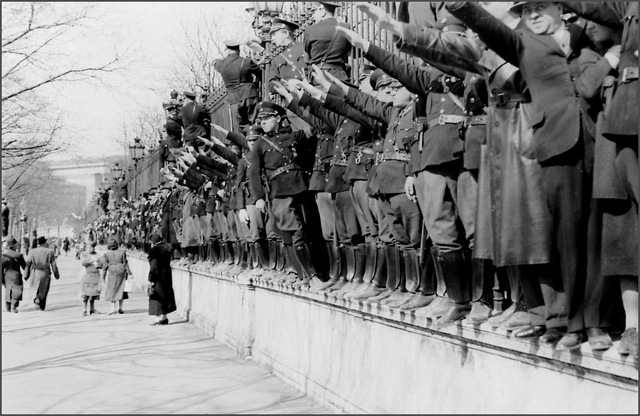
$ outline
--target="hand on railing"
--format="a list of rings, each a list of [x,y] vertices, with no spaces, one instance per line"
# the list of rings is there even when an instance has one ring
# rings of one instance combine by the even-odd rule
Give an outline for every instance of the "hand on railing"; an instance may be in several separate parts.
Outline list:
[[[362,2],[356,2],[355,6],[372,20],[376,24],[382,29],[387,30],[400,37],[402,37],[403,23],[392,18],[390,14],[386,13],[382,7],[374,5],[370,3]]]
[[[345,28],[341,26],[336,26],[336,30],[343,33],[347,38],[352,45],[357,48],[362,50],[366,54],[370,46],[370,42],[362,38],[360,35],[353,31]]]

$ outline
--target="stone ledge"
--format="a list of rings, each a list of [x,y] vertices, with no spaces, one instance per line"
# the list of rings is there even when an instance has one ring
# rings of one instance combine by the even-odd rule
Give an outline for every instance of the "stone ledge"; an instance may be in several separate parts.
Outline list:
[[[430,329],[430,322],[413,314],[359,301],[354,301],[240,276],[229,276],[217,268],[204,265],[186,266],[174,265],[174,282],[179,310],[195,324],[233,348],[240,354],[267,366],[281,377],[332,409],[354,413],[505,412],[600,412],[637,413],[637,360],[618,356],[615,346],[601,354],[593,354],[586,342],[581,351],[561,352],[535,342],[510,338],[508,332],[482,325],[476,327],[459,324],[439,330]],[[466,401],[452,403],[439,401],[443,386],[423,374],[430,371],[447,374],[443,383],[456,386]],[[407,352],[398,360],[399,369],[388,363],[378,363],[379,372],[371,372],[365,361],[387,354],[389,348]],[[549,403],[531,396],[531,391],[558,397],[556,402]],[[397,389],[414,397],[398,403],[393,394]],[[501,404],[491,402],[495,394],[502,395]],[[369,391],[363,387],[362,382],[370,386]],[[421,400],[414,398],[424,394]]]

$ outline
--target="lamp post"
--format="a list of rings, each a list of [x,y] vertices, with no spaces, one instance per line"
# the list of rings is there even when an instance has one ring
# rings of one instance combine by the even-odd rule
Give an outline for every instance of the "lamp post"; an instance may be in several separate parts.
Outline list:
[[[134,162],[134,198],[138,197],[137,196],[137,174],[138,176],[137,167],[137,162],[142,159],[144,150],[144,145],[141,144],[139,136],[134,139],[134,144],[129,146],[131,157]]]
[[[118,162],[115,162],[114,166],[111,169],[111,173],[114,183],[113,187],[115,194],[114,193],[115,199],[115,203],[116,209],[118,206],[121,199],[121,192],[122,188],[121,181],[123,175],[123,171],[122,167],[120,167]]]
[[[265,49],[263,52],[263,60],[264,68],[262,72],[262,96],[264,100],[269,96],[268,76],[270,68],[270,63],[269,59],[271,52],[271,43],[270,30],[273,18],[278,16],[281,12],[285,2],[252,2],[253,8],[257,22],[257,26],[261,31],[261,37],[265,43]]]

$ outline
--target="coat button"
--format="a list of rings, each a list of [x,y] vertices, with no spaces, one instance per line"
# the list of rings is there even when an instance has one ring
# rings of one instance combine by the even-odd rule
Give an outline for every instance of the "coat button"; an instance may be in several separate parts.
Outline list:
[[[475,101],[475,99],[474,98],[470,98],[470,103],[474,103]]]
[[[444,97],[442,97],[441,100],[441,102],[444,102],[442,103],[446,102],[446,98]]]
[[[440,112],[442,114],[446,111],[443,109],[441,109]]]

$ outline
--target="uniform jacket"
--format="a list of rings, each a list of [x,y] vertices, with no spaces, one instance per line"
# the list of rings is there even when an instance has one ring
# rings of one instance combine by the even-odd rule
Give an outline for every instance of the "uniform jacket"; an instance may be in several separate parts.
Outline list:
[[[49,277],[53,274],[57,280],[60,276],[55,259],[54,251],[53,250],[43,246],[39,246],[31,250],[26,260],[25,275],[25,279],[29,278],[32,272],[37,275]]]
[[[333,141],[333,148],[330,171],[326,191],[331,193],[347,191],[349,189],[351,178],[347,176],[348,173],[353,174],[353,165],[350,173],[348,172],[351,149],[355,146],[370,145],[371,141],[371,129],[335,112],[331,111],[324,107],[322,102],[316,100],[309,95],[305,93],[300,101],[302,105],[308,106],[310,112],[323,121],[335,131]]]
[[[227,179],[224,188],[225,194],[224,201],[225,205],[232,209],[235,209],[237,205],[236,196],[236,182],[237,166],[240,158],[232,151],[228,148],[214,144],[211,149],[214,152],[230,162],[232,166],[228,167]]]
[[[346,97],[346,101],[366,115],[388,125],[383,146],[383,155],[390,155],[402,154],[409,155],[411,144],[414,134],[413,114],[414,106],[413,102],[403,108],[395,107],[390,103],[383,103],[372,97],[355,89],[351,88]],[[375,172],[379,189],[371,189],[377,193],[395,194],[404,192],[405,177],[411,175],[411,165],[410,161],[390,160],[384,160],[379,163]]]
[[[349,28],[347,24],[341,23],[339,24],[335,18],[330,18],[309,26],[305,30],[304,37],[305,41],[304,46],[304,51],[307,55],[307,65],[315,64],[320,65],[324,58],[324,63],[328,65],[344,66],[347,64],[349,55],[351,50],[351,44],[343,33],[337,33],[332,45],[331,41],[338,25]]]
[[[236,209],[244,209],[248,205],[254,205],[256,200],[253,196],[251,189],[248,173],[249,166],[248,155],[245,155],[239,160],[238,165],[235,185],[236,187]]]
[[[464,116],[464,112],[445,90],[446,86],[459,102],[463,101],[464,89],[462,79],[467,74],[463,71],[459,71],[458,77],[452,77],[431,66],[424,68],[412,64],[375,45],[371,45],[365,57],[385,72],[399,81],[410,91],[423,97],[423,103],[418,110],[417,117],[423,117],[421,125],[417,130],[418,139],[422,141],[422,148],[417,144],[412,158],[413,172],[419,172],[430,166],[436,166],[462,159],[464,150],[464,142],[460,135],[460,130],[463,126],[463,121],[456,124],[443,124],[427,127],[430,122],[437,121],[441,115]]]
[[[324,192],[329,178],[329,172],[333,155],[333,141],[334,129],[310,113],[308,109],[298,104],[299,100],[296,96],[289,104],[287,108],[314,128],[317,137],[317,143],[315,149],[313,165],[311,177],[309,181],[309,191]]]
[[[265,199],[266,193],[261,181],[261,170],[266,175],[270,190],[269,198],[285,197],[297,195],[308,189],[307,171],[310,171],[310,166],[305,166],[305,154],[310,150],[304,147],[315,147],[315,141],[308,139],[303,131],[269,134],[265,135],[267,139],[277,146],[280,150],[277,150],[266,141],[264,136],[256,141],[248,159],[249,165],[248,171],[252,192],[256,199]],[[280,167],[289,168],[276,176],[272,177]]]
[[[584,129],[592,131],[596,128],[586,115],[584,105],[588,106],[581,98],[575,87],[575,75],[570,72],[568,58],[551,35],[536,35],[526,31],[514,31],[479,6],[471,3],[457,4],[448,7],[452,14],[464,21],[470,29],[477,33],[483,42],[508,62],[519,67],[522,75],[530,90],[535,113],[532,117],[534,148],[534,155],[540,163],[563,153],[573,148],[582,137]],[[574,55],[579,55],[579,49],[574,48]],[[575,43],[572,35],[571,43]]]
[[[252,76],[253,74],[259,80],[261,76],[261,71],[258,65],[249,58],[245,58],[241,57],[237,54],[232,53],[223,59],[216,60],[213,67],[221,74],[227,91],[227,99],[230,104],[235,104],[247,98],[258,97],[258,92]]]
[[[304,59],[304,44],[297,42],[292,42],[278,55],[272,60],[269,75],[269,81],[270,83],[275,80],[282,80],[297,79],[301,80],[305,79],[305,69],[306,65]],[[276,93],[272,84],[270,89],[272,93]]]
[[[209,114],[203,106],[194,102],[189,102],[184,104],[180,111],[179,116],[181,118],[184,128],[183,140],[186,145],[188,145],[197,139],[197,136],[201,136],[206,137],[208,133],[207,126],[210,120]]]

